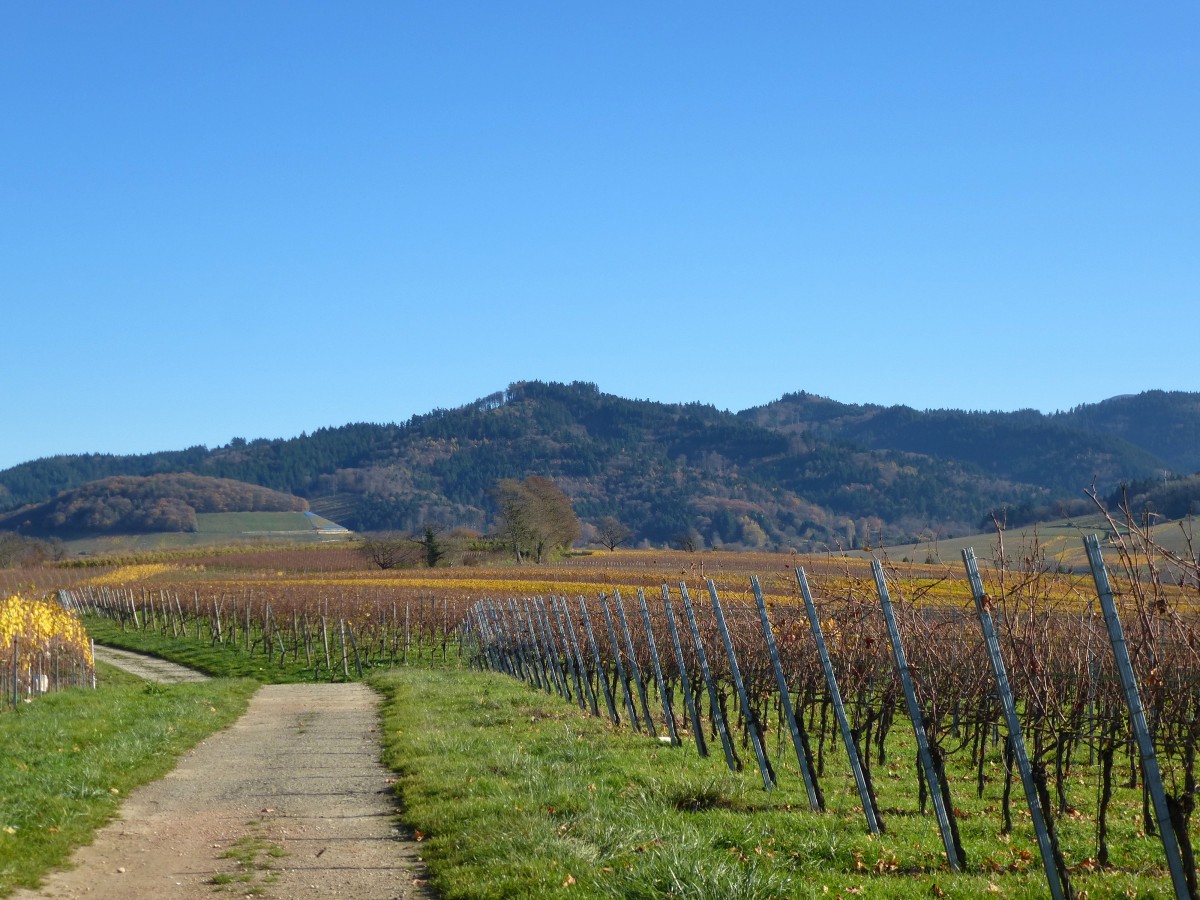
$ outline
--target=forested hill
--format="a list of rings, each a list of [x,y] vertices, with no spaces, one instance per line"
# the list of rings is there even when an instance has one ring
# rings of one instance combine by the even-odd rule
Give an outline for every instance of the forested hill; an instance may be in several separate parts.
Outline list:
[[[697,545],[809,546],[817,542],[863,543],[882,530],[889,543],[931,529],[946,535],[974,529],[993,508],[1035,510],[1077,500],[1094,479],[1103,492],[1125,481],[1158,479],[1195,470],[1200,418],[1200,395],[1156,392],[1116,399],[1058,414],[916,411],[905,407],[855,406],[801,393],[735,415],[704,404],[667,404],[621,398],[600,392],[595,385],[526,382],[459,408],[414,417],[401,425],[356,424],[324,429],[289,440],[236,440],[225,446],[133,456],[63,456],[29,462],[0,473],[0,510],[48,500],[57,493],[106,476],[185,472],[236,479],[295,494],[337,521],[357,529],[411,529],[428,522],[486,528],[490,520],[490,491],[498,478],[545,474],[561,485],[586,523],[613,514],[642,539],[657,543],[686,538]]]
[[[0,529],[19,531],[27,535],[65,537],[77,534],[178,532],[195,531],[198,513],[300,511],[307,508],[307,502],[297,496],[234,480],[181,473],[144,476],[110,476],[61,493],[46,502],[23,507],[0,516]]]
[[[958,460],[997,476],[1069,494],[1097,478],[1101,486],[1112,485],[1158,469],[1186,474],[1200,470],[1200,394],[1153,392],[1077,407],[1069,412],[1046,415],[1032,409],[1013,412],[919,411],[903,406],[848,405],[806,393],[790,394],[771,404],[739,413],[740,418],[783,432],[818,439],[843,441],[873,449],[885,449]]]

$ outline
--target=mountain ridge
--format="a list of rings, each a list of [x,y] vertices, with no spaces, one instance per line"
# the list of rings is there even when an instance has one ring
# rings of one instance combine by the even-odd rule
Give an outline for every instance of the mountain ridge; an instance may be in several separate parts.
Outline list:
[[[1151,391],[1047,415],[1034,410],[989,413],[845,403],[801,391],[734,414],[707,404],[632,400],[601,392],[595,384],[528,381],[452,409],[436,409],[398,424],[351,423],[284,440],[235,440],[224,446],[125,456],[86,454],[33,460],[0,472],[0,511],[50,499],[56,493],[108,476],[183,472],[238,480],[302,496],[316,511],[357,529],[414,529],[426,523],[488,528],[491,514],[489,493],[497,479],[542,474],[560,483],[587,524],[614,515],[633,530],[635,542],[766,547],[855,546],[885,532],[889,541],[925,532],[952,533],[973,529],[993,509],[1026,510],[1082,502],[1082,491],[1094,486],[1104,494],[1126,483],[1170,479],[1200,468],[1200,393]]]

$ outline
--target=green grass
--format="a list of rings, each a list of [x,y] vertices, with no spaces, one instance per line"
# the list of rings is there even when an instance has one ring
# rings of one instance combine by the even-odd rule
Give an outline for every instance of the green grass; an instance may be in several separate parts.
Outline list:
[[[302,656],[297,660],[289,650],[281,667],[277,651],[269,662],[260,647],[252,654],[246,652],[243,646],[231,647],[213,644],[207,639],[197,640],[193,637],[173,637],[152,631],[122,630],[116,622],[104,617],[88,615],[84,620],[88,633],[97,643],[156,656],[191,668],[214,677],[251,678],[263,683],[285,683],[310,682],[314,680],[313,668],[307,668],[307,660]],[[335,655],[334,680],[345,680],[342,673],[340,651]],[[331,680],[329,671],[323,667],[323,651],[321,651],[321,681]],[[355,672],[352,658],[349,665],[352,676]]]
[[[1020,815],[1012,838],[1000,836],[998,777],[977,800],[969,772],[958,773],[952,791],[968,856],[968,872],[956,875],[947,870],[935,821],[918,813],[911,749],[898,740],[892,767],[882,766],[875,777],[889,833],[876,839],[867,834],[849,773],[836,765],[840,747],[829,748],[823,786],[831,809],[819,815],[808,810],[799,776],[778,744],[771,747],[782,787],[765,793],[747,751],[748,771],[730,774],[719,753],[702,760],[691,745],[675,749],[581,714],[577,708],[506,678],[489,674],[409,669],[378,674],[371,682],[385,694],[385,761],[397,771],[406,821],[422,841],[434,888],[445,898],[539,897],[562,894],[564,886],[579,897],[925,897],[1043,897],[1048,894],[1031,829]],[[1169,892],[1157,841],[1136,836],[1138,799],[1120,796],[1110,838],[1117,869],[1091,875],[1082,868],[1073,876],[1090,897],[1159,897]],[[1069,862],[1083,862],[1093,851],[1092,818],[1064,818],[1061,835]],[[1073,802],[1086,805],[1088,788],[1072,785]],[[1014,810],[1022,795],[1016,782]],[[998,774],[998,755],[989,762]]]
[[[66,862],[73,847],[90,841],[94,830],[105,823],[132,789],[168,773],[179,754],[240,716],[257,684],[248,680],[220,680],[199,684],[165,686],[148,684],[103,666],[99,669],[97,690],[73,689],[49,695],[0,715],[0,897],[21,886],[33,887],[45,872]]]
[[[299,532],[295,537],[302,537],[315,530],[315,526],[336,526],[335,522],[316,516],[310,517],[301,512],[245,512],[197,514],[197,533],[204,535],[242,536],[258,532]]]
[[[222,854],[222,858],[233,860],[238,867],[234,873],[219,873],[210,880],[214,886],[231,886],[242,896],[254,896],[266,893],[267,887],[279,879],[274,861],[287,856],[287,852],[278,844],[265,839],[261,830],[262,822],[256,820],[248,823],[251,832],[242,837]]]
[[[281,683],[347,681],[345,673],[348,668],[352,682],[359,680],[351,646],[347,643],[348,660],[343,667],[339,639],[335,628],[330,634],[330,649],[333,672],[326,668],[323,646],[314,650],[313,662],[320,670],[315,674],[302,652],[298,658],[293,654],[290,635],[286,640],[287,652],[280,666],[278,646],[269,661],[259,644],[250,652],[246,652],[241,632],[231,644],[215,644],[207,637],[196,640],[193,625],[186,636],[170,636],[153,630],[141,631],[130,625],[123,631],[119,623],[104,616],[88,615],[83,618],[88,633],[97,643],[156,656],[191,668],[214,677],[249,677],[264,683]],[[416,665],[457,665],[457,646],[452,641],[448,647],[448,663],[439,658],[433,662],[412,652],[408,658]],[[368,658],[363,647],[362,666],[365,674],[384,665],[378,658]]]
[[[335,522],[320,516],[310,517],[300,512],[246,512],[242,513],[209,513],[197,515],[197,530],[193,532],[165,532],[145,534],[115,534],[76,538],[66,541],[68,555],[109,556],[221,546],[233,544],[247,545],[311,543],[350,538],[348,533],[319,533],[313,526],[337,526]]]
[[[260,649],[251,655],[245,649],[214,646],[208,641],[198,641],[193,637],[168,637],[153,631],[122,630],[113,620],[97,616],[84,616],[84,623],[89,635],[98,643],[166,659],[216,678],[252,678],[263,684],[288,684],[313,681],[313,673],[303,657],[297,663],[289,652],[282,666],[278,663],[278,653],[269,661]],[[325,671],[325,680],[329,680],[329,672]],[[349,670],[354,671],[353,661]]]
[[[1112,529],[1103,516],[1097,513],[1070,519],[1057,520],[1016,527],[1004,532],[1006,554],[1011,557],[1019,555],[1022,547],[1031,545],[1035,534],[1049,564],[1067,570],[1087,572],[1088,564],[1082,541],[1085,535],[1096,534],[1105,535]],[[961,537],[885,547],[888,556],[895,561],[906,560],[916,563],[939,562],[961,569],[961,550],[972,546],[980,559],[990,559],[996,555],[999,541],[994,531]],[[1189,556],[1186,537],[1194,526],[1186,520],[1175,520],[1155,525],[1151,530],[1152,538],[1164,548],[1178,555]],[[854,551],[851,555],[870,558],[878,551]],[[1112,555],[1108,565],[1114,565]]]
[[[95,666],[97,687],[121,687],[140,686],[146,684],[145,680],[140,677],[115,666],[102,662],[97,661]]]

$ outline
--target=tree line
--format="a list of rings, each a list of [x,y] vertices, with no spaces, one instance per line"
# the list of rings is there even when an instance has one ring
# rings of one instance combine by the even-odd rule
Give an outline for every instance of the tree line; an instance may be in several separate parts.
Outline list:
[[[62,494],[39,506],[18,511],[0,519],[0,527],[36,536],[50,534],[186,532],[196,530],[198,513],[272,511],[303,511],[308,504],[301,498],[243,482],[180,473],[143,476],[115,476],[99,480]]]
[[[490,541],[512,555],[518,563],[529,561],[539,564],[568,551],[582,537],[582,526],[566,493],[551,480],[542,476],[532,475],[522,479],[501,479],[492,487],[497,510]],[[453,538],[444,537],[445,529],[426,524],[410,534],[376,533],[364,535],[360,543],[361,552],[373,564],[382,569],[399,568],[421,564],[433,568],[448,555]],[[627,538],[628,531],[613,518],[602,533],[613,549]]]

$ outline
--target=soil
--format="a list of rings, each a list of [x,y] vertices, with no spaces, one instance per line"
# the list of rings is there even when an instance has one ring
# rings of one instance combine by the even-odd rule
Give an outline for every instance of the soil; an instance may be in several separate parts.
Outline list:
[[[432,898],[425,884],[418,844],[399,827],[390,773],[379,762],[377,695],[362,684],[263,685],[252,698],[247,712],[228,729],[210,737],[183,756],[172,773],[131,793],[115,818],[71,858],[72,869],[50,875],[40,890],[15,892],[15,898],[114,898],[138,900],[238,897],[297,898]],[[98,647],[96,656],[157,680],[194,678],[197,674],[172,664]]]

